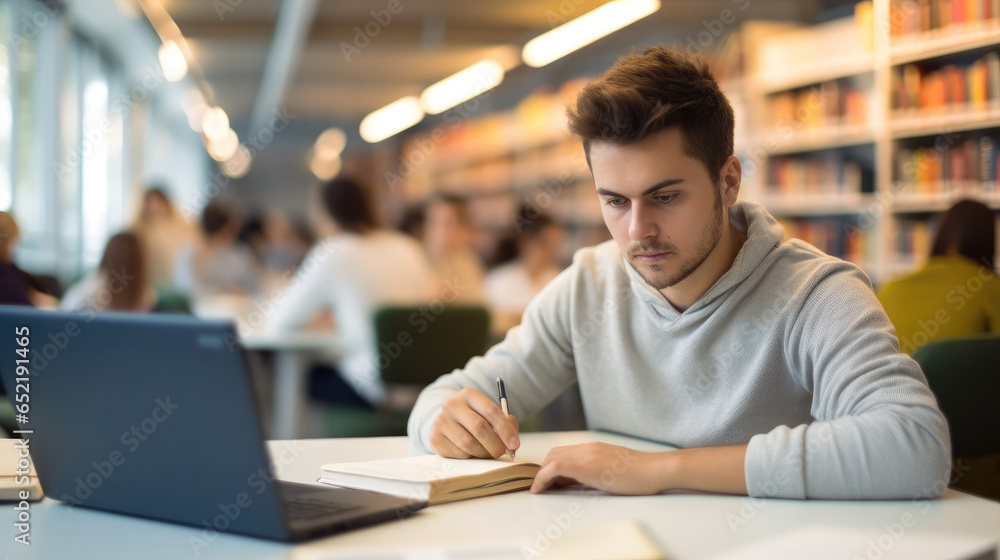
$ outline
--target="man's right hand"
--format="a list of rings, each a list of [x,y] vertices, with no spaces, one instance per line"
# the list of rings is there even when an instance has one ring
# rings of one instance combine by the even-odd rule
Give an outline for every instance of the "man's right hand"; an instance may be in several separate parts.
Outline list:
[[[519,446],[519,423],[513,415],[505,415],[497,402],[470,388],[465,388],[444,402],[432,426],[429,441],[432,451],[444,457],[463,458],[497,458],[505,454],[507,450],[515,451]]]

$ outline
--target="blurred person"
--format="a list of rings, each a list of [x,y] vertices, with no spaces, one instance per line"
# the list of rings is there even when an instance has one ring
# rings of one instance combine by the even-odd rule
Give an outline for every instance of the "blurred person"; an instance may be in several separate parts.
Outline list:
[[[147,262],[143,253],[143,246],[138,236],[129,232],[121,232],[111,237],[107,243],[97,270],[84,278],[68,290],[60,305],[61,309],[75,311],[86,311],[147,312],[152,310],[156,303],[157,297],[148,272]]]
[[[270,270],[281,272],[292,271],[297,267],[304,257],[308,247],[303,252],[294,227],[284,212],[275,209],[267,212],[263,217],[262,230],[264,240],[263,265]]]
[[[324,214],[311,214],[320,239],[289,284],[282,298],[276,304],[267,327],[271,332],[286,332],[304,328],[319,312],[331,311],[346,352],[332,372],[313,385],[313,394],[321,393],[327,401],[377,407],[385,398],[385,389],[378,376],[377,357],[372,326],[374,313],[378,307],[388,304],[408,305],[430,302],[437,296],[436,277],[421,246],[408,236],[380,226],[374,212],[374,206],[362,186],[349,178],[336,178],[323,185],[319,193]]]
[[[398,229],[402,232],[409,235],[422,242],[424,241],[425,226],[426,220],[426,205],[421,203],[409,206],[404,212],[399,224]]]
[[[58,306],[58,301],[44,290],[44,286],[31,275],[17,267],[14,261],[15,249],[20,239],[20,230],[12,215],[6,212],[0,212],[0,305],[19,305],[52,308]]]
[[[149,272],[153,283],[158,289],[170,288],[173,280],[173,267],[181,249],[194,241],[196,237],[196,229],[175,207],[165,191],[158,187],[152,187],[145,192],[137,220],[133,228],[144,244],[144,252],[149,262]]]
[[[207,205],[201,214],[201,238],[179,251],[174,270],[174,285],[176,289],[191,296],[196,303],[209,300],[216,296],[227,296],[248,297],[259,292],[259,271],[251,251],[245,244],[238,243],[239,221],[235,213],[221,203],[213,202]]]
[[[562,227],[547,214],[522,206],[514,216],[511,231],[499,242],[493,258],[492,267],[486,275],[485,286],[487,299],[493,314],[493,327],[495,332],[500,333],[519,323],[524,312],[531,300],[562,271],[561,257],[565,244],[565,233]]]
[[[878,291],[878,297],[896,330],[902,352],[910,354],[929,342],[949,338],[970,336],[987,333],[1000,333],[1000,284],[995,269],[996,235],[995,214],[989,207],[972,200],[961,200],[942,215],[928,261],[920,270],[886,284]]]
[[[473,246],[475,231],[469,218],[467,205],[464,199],[451,195],[438,195],[427,205],[424,229],[424,243],[429,256],[442,284],[454,286],[457,296],[454,302],[463,303],[485,303],[486,299],[484,288],[484,268],[480,258]]]

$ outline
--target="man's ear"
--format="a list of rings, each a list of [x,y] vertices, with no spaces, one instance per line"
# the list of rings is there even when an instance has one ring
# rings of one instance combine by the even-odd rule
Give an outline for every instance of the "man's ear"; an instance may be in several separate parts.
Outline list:
[[[730,208],[737,200],[741,186],[742,174],[742,167],[738,157],[734,155],[730,155],[720,170],[720,178],[722,198],[725,206]]]

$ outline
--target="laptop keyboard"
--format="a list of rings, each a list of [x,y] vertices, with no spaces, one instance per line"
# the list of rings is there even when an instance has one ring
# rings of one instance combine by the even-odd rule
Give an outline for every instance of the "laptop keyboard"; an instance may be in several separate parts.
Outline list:
[[[342,513],[359,507],[358,505],[341,503],[324,500],[305,498],[290,498],[285,503],[285,510],[286,514],[289,519],[303,519],[326,516]]]

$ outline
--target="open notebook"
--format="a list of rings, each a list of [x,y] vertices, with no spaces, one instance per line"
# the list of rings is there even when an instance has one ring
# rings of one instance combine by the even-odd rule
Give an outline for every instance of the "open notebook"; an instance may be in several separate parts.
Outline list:
[[[457,459],[445,458],[435,455],[427,455],[405,458],[322,465],[320,482],[333,485],[422,500],[434,504],[528,489],[541,465],[533,462],[505,459]]]

